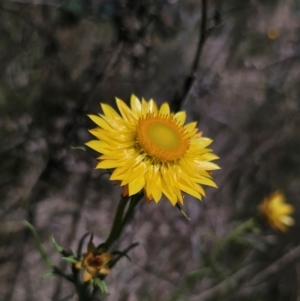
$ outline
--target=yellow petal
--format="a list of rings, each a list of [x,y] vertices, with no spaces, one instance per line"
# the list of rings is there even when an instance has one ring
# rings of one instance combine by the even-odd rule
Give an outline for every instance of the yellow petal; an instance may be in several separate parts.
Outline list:
[[[177,202],[177,198],[175,194],[171,191],[170,190],[165,183],[162,184],[162,189],[163,193],[171,203],[174,207],[175,206]],[[161,181],[163,182],[165,181]]]
[[[199,148],[205,148],[213,142],[213,140],[205,137],[201,137],[201,138],[194,139],[192,142],[194,147]]]
[[[191,132],[196,128],[197,124],[197,122],[192,122],[184,126],[184,128],[187,132]]]
[[[106,266],[107,267],[104,267],[100,269],[100,273],[106,275],[110,273],[110,269]]]
[[[289,204],[283,204],[282,206],[281,204],[281,208],[280,206],[277,211],[279,211],[277,212],[281,214],[279,215],[288,215],[292,214],[295,210],[293,206]]]
[[[205,177],[201,177],[201,180],[197,181],[201,184],[205,184],[205,185],[213,187],[218,188],[216,184],[213,180],[210,179]]]
[[[107,143],[111,147],[119,145],[125,140],[126,141],[131,140],[130,137],[126,137],[126,135],[118,135],[118,136],[110,134],[104,130],[99,128],[97,128],[95,129],[89,130],[90,133],[100,140],[101,140]]]
[[[124,175],[122,179],[121,185],[123,186],[130,183],[131,182],[136,181],[137,177],[138,178],[144,177],[145,169],[143,167],[139,170],[138,168],[131,169],[124,172]],[[131,193],[128,195],[132,195]],[[141,175],[140,173],[141,171]]]
[[[182,184],[183,186],[190,187],[190,189],[191,189],[201,194],[199,195],[205,196],[205,192],[201,185],[198,184],[199,178],[191,179],[193,178],[187,177],[183,177],[185,178],[181,178],[178,183]]]
[[[211,162],[205,161],[195,161],[195,164],[197,164],[197,168],[198,168],[208,171],[221,169],[220,168],[217,164]]]
[[[142,97],[141,108],[141,113],[142,115],[146,115],[149,111],[148,110],[148,105],[147,101],[143,98]]]
[[[139,164],[136,168],[132,170],[132,172],[135,176],[133,180],[128,183],[129,195],[129,196],[133,195],[137,193],[143,189],[145,185],[145,179],[144,175],[145,173],[145,169],[143,164]]]
[[[84,144],[91,148],[95,150],[100,153],[106,153],[108,150],[109,146],[105,142],[97,140],[94,140],[90,141]]]
[[[143,188],[145,184],[145,182],[144,177],[140,177],[128,183],[129,195],[130,196],[131,196],[141,191]]]
[[[170,109],[168,103],[163,103],[161,107],[160,108],[159,113],[163,115],[169,115],[170,113]]]
[[[132,112],[133,110],[134,114],[139,115],[141,112],[142,106],[140,101],[136,96],[132,94],[131,97],[130,101]]]
[[[210,161],[215,160],[220,158],[216,155],[212,153],[206,153],[201,155],[201,159],[206,161]]]
[[[294,219],[291,217],[287,215],[282,215],[284,216],[280,216],[279,219],[282,223],[290,227],[291,225],[292,227],[295,223]]]
[[[92,275],[85,270],[84,271],[83,278],[84,282],[85,282],[89,281],[92,277]]]
[[[122,163],[118,162],[117,162],[114,160],[105,160],[101,161],[97,164],[96,169],[107,169],[114,168],[120,166],[122,166]]]
[[[193,189],[181,183],[179,183],[179,186],[181,190],[201,200],[201,196],[200,193],[199,193]]]
[[[127,130],[129,125],[127,121],[126,123],[122,118],[112,118],[102,114],[100,114],[100,118],[101,118],[106,121],[106,123],[110,126],[110,130],[107,132],[114,131],[122,131]]]
[[[174,184],[175,180],[172,180],[170,177],[170,173],[167,169],[167,168],[163,166],[161,169],[162,176],[161,180],[162,184],[162,190],[163,192],[172,204],[173,205],[177,204],[178,198],[175,192],[177,184],[176,182],[176,187]]]
[[[124,120],[129,121],[135,120],[136,118],[132,111],[131,110],[125,103],[125,102],[118,98],[116,98],[117,105],[120,112]]]
[[[115,119],[113,118],[117,119],[121,119],[120,115],[109,105],[101,103],[101,107],[103,111],[106,116]]]
[[[174,116],[176,120],[177,120],[180,126],[182,126],[184,123],[186,119],[186,112],[182,111],[178,112],[174,115]]]
[[[151,112],[158,112],[157,104],[152,100],[154,99],[150,99],[148,103],[148,111]]]
[[[89,118],[95,123],[102,128],[106,130],[111,130],[111,126],[103,119],[98,116],[94,115],[88,115]]]
[[[109,253],[104,253],[102,254],[103,258],[103,264],[105,265],[113,258],[113,254]]]
[[[146,179],[147,177],[146,187],[145,187],[147,195],[148,196],[150,196],[151,195],[155,201],[156,202],[157,202],[161,199],[162,195],[161,174],[160,176],[159,167],[155,165],[150,165],[147,169],[147,173],[145,176]]]

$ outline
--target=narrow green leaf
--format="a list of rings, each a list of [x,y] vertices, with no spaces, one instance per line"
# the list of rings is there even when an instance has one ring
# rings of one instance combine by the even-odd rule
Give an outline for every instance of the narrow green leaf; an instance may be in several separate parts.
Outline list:
[[[176,206],[184,217],[189,220],[191,219],[187,216],[187,215],[183,210],[181,206],[177,203]]]
[[[80,258],[82,254],[82,251],[83,245],[85,241],[85,240],[89,234],[90,233],[85,233],[80,240],[78,245],[77,252],[77,257]]]
[[[86,148],[83,146],[71,146],[71,149],[75,150],[79,150],[86,151]]]
[[[108,288],[103,280],[98,279],[100,278],[95,278],[94,280],[94,284],[98,286],[101,291],[106,294],[109,294],[109,292]]]
[[[43,248],[39,238],[35,229],[33,225],[26,221],[24,221],[24,225],[30,230],[34,238],[36,247],[40,254],[42,258],[45,262],[50,268],[54,268],[54,264],[53,264]]]
[[[53,236],[51,238],[52,245],[54,246],[55,250],[61,253],[63,250],[63,248],[62,247],[58,245]]]
[[[78,260],[76,258],[72,257],[63,257],[64,260],[73,264],[79,263],[78,262]]]

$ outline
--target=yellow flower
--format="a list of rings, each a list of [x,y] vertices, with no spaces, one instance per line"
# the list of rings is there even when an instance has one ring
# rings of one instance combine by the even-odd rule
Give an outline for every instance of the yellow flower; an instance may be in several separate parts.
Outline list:
[[[260,211],[264,216],[271,227],[276,230],[280,230],[284,233],[290,226],[294,225],[294,219],[290,216],[294,211],[294,207],[291,205],[286,203],[284,195],[280,191],[276,191],[264,199],[262,203],[258,207]]]
[[[115,98],[120,114],[107,104],[100,104],[104,113],[99,116],[92,115],[88,116],[99,126],[89,131],[98,139],[85,144],[100,153],[99,162],[96,168],[103,169],[114,169],[109,180],[118,181],[126,193],[130,196],[144,190],[147,200],[154,200],[158,202],[164,194],[174,206],[177,202],[183,204],[182,191],[199,199],[205,194],[201,185],[217,186],[211,176],[211,171],[219,169],[219,165],[209,162],[218,158],[207,146],[211,144],[213,140],[203,137],[196,127],[196,121],[185,125],[186,113],[182,111],[177,113],[171,113],[169,106],[166,102],[159,108],[152,99],[148,102],[144,100],[140,101],[136,96],[131,95],[131,109],[120,99]]]
[[[99,250],[96,249],[94,244],[92,243],[94,242],[89,242],[88,247],[87,253],[83,254],[83,259],[74,266],[79,269],[84,269],[83,278],[84,282],[88,281],[92,278],[94,278],[101,274],[105,275],[110,273],[110,270],[108,266],[108,262],[112,259],[113,255],[110,253],[104,253]]]

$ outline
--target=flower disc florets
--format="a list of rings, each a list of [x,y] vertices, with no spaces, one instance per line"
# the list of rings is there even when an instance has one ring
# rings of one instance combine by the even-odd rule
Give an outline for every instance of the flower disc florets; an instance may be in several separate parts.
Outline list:
[[[139,119],[137,129],[137,149],[142,151],[156,162],[164,163],[176,161],[182,157],[188,148],[189,144],[183,128],[179,126],[173,115],[161,115],[153,113],[148,113]]]
[[[182,191],[201,199],[201,195],[205,195],[202,184],[216,187],[209,171],[220,169],[216,164],[209,162],[219,158],[207,147],[213,140],[204,137],[196,128],[196,122],[184,125],[186,116],[185,112],[170,113],[169,105],[165,102],[159,109],[153,100],[141,102],[134,94],[131,98],[131,109],[121,99],[115,99],[121,116],[110,106],[101,103],[103,112],[100,116],[90,115],[91,119],[99,126],[89,131],[99,140],[92,140],[86,144],[101,154],[97,168],[106,169],[114,169],[110,179],[119,182],[130,195],[136,194],[143,189],[148,200],[154,199],[157,203],[164,194],[174,206],[177,202],[183,204]]]

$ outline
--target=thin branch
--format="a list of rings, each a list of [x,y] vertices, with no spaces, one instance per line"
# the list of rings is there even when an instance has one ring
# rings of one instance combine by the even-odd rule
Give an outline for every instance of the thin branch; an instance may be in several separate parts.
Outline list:
[[[196,74],[198,67],[201,55],[206,38],[206,34],[207,12],[207,0],[202,0],[201,9],[201,18],[199,34],[199,39],[195,56],[189,76],[185,79],[185,81],[183,85],[182,91],[177,92],[175,96],[174,97],[172,104],[173,109],[175,112],[179,111],[183,102],[184,102],[192,87],[196,78]]]
[[[217,296],[223,296],[227,294],[233,290],[239,290],[234,297],[239,300],[245,297],[254,285],[258,289],[263,283],[276,274],[300,258],[300,245],[291,250],[266,268],[248,281],[239,289],[239,286],[243,280],[253,274],[253,273],[258,267],[257,262],[251,265],[243,268],[234,274],[218,284],[199,294],[190,298],[191,301],[195,300],[200,301],[206,301],[214,299]]]
[[[240,300],[247,297],[252,297],[256,295],[264,289],[266,288],[268,282],[267,282],[270,278],[289,266],[294,262],[300,258],[300,246],[297,246],[281,257],[255,276],[248,282],[245,283],[238,291],[235,295],[235,300]]]
[[[280,258],[274,262],[261,272],[256,275],[251,281],[247,283],[247,286],[251,286],[260,284],[276,274],[281,270],[283,269],[296,260],[300,258],[300,245],[291,250]]]
[[[122,250],[122,254],[119,254],[115,260],[110,264],[110,268],[111,268],[124,256],[128,257],[130,259],[128,260],[132,260],[127,256],[127,252],[128,254],[130,250],[138,246],[139,246],[140,243],[138,242],[134,242],[136,243],[133,243],[123,251]]]
[[[192,67],[191,72],[189,77],[193,80],[195,79],[195,74],[198,68],[200,58],[205,41],[206,37],[206,32],[207,12],[207,0],[202,0],[202,4],[201,11],[202,16],[200,24],[199,39],[196,53]]]
[[[247,277],[247,275],[251,274],[258,267],[258,263],[254,263],[239,270],[239,271],[228,277],[223,281],[216,285],[197,295],[189,299],[191,301],[206,301],[214,299],[217,296],[222,296],[228,294],[232,289],[236,289],[243,279]]]

